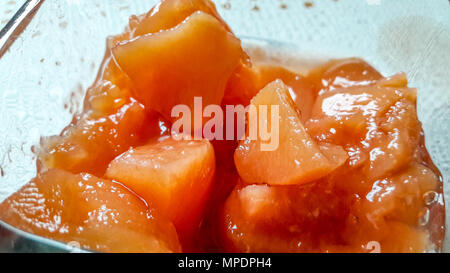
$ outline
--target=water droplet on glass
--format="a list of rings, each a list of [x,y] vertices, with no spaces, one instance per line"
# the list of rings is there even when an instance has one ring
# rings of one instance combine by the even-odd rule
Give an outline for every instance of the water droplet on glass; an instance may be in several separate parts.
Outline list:
[[[438,199],[438,193],[434,191],[428,191],[423,195],[423,199],[424,199],[426,205],[429,206],[435,203]]]

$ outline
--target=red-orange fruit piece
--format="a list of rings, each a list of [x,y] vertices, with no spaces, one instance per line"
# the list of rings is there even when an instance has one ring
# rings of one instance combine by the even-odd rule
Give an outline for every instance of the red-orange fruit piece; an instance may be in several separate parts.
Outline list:
[[[345,228],[345,219],[348,214],[349,200],[338,196],[327,183],[315,183],[304,186],[283,186],[253,185],[236,188],[226,202],[222,216],[222,243],[226,251],[251,253],[282,252],[323,252],[330,251],[339,246],[340,234]]]
[[[265,87],[250,103],[257,109],[258,116],[263,115],[259,107],[266,106],[269,110],[263,117],[273,132],[270,140],[263,140],[260,133],[255,140],[251,134],[252,128],[250,116],[246,139],[241,142],[235,153],[235,164],[240,175],[246,183],[252,183],[278,185],[287,185],[308,183],[327,175],[346,162],[347,155],[342,148],[327,149],[321,150],[320,146],[310,137],[303,126],[297,109],[289,94],[288,87],[278,80]],[[274,105],[279,107],[279,117],[273,112]],[[277,128],[272,121],[273,115],[279,124]],[[323,152],[331,151],[330,159]],[[263,129],[258,124],[258,131]],[[339,157],[334,160],[334,156]],[[340,149],[340,152],[335,151]]]
[[[377,178],[408,164],[419,143],[421,127],[417,117],[415,104],[418,90],[409,88],[384,86],[384,83],[361,87],[354,87],[329,91],[319,96],[313,108],[311,118],[306,124],[309,133],[318,141],[323,141],[344,146],[349,150],[362,149],[367,153],[367,158],[350,159],[351,164],[355,166],[370,161],[366,174],[368,178]],[[354,155],[359,158],[360,153]]]
[[[148,208],[145,202],[131,192],[121,184],[98,178],[88,174],[74,175],[61,170],[53,169],[41,174],[6,200],[0,206],[0,219],[5,222],[24,231],[66,243],[75,242],[85,249],[102,252],[177,252],[181,251],[176,232],[172,224]]]
[[[315,83],[319,91],[333,90],[337,88],[344,88],[354,86],[363,86],[372,84],[378,80],[382,79],[382,75],[368,63],[358,58],[350,58],[344,59],[333,60],[309,72],[307,78]]]
[[[131,79],[135,88],[135,97],[149,109],[156,110],[168,119],[172,119],[171,114],[173,107],[181,104],[190,106],[193,110],[194,97],[201,97],[204,105],[216,104],[220,105],[223,97],[226,83],[232,72],[239,63],[243,53],[239,40],[226,30],[216,18],[202,12],[196,12],[175,28],[150,35],[142,36],[129,42],[120,44],[112,49],[115,60]]]
[[[120,181],[143,198],[150,204],[155,207],[164,215],[173,222],[178,231],[182,243],[189,244],[194,231],[198,228],[204,212],[211,188],[215,169],[215,159],[212,145],[207,140],[195,141],[182,140],[178,141],[170,137],[166,137],[159,141],[148,145],[132,149],[113,160],[110,164],[106,174],[108,178]]]
[[[115,113],[103,117],[93,118],[89,115],[83,116],[63,130],[60,136],[44,138],[38,151],[39,160],[45,169],[56,168],[63,169],[74,173],[87,172],[97,175],[102,176],[109,162],[118,155],[129,149],[130,146],[138,145],[143,143],[153,134],[159,134],[158,127],[158,120],[153,116],[148,114],[142,105],[135,101],[123,106]]]

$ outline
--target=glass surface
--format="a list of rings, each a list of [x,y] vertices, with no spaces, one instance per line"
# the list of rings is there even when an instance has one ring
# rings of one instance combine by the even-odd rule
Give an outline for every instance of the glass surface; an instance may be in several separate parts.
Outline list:
[[[418,117],[423,122],[428,148],[434,161],[444,175],[446,197],[449,201],[450,155],[447,145],[450,133],[450,77],[448,73],[450,61],[450,15],[450,6],[448,0],[422,1],[396,0],[314,1],[312,8],[305,6],[303,1],[286,1],[258,0],[217,0],[216,4],[220,13],[239,37],[243,38],[247,48],[262,48],[269,51],[253,50],[254,55],[272,52],[269,58],[279,59],[287,54],[287,65],[301,71],[324,59],[355,56],[367,60],[386,76],[402,71],[407,72],[411,87],[419,88]],[[158,1],[142,0],[117,1],[85,0],[44,1],[30,24],[0,60],[0,202],[34,177],[36,171],[35,160],[31,147],[39,143],[40,137],[58,134],[70,122],[74,112],[79,111],[86,88],[92,84],[103,56],[107,36],[119,33],[123,30],[130,15],[144,13]],[[0,251],[39,252],[71,251],[70,247],[8,228],[0,232]],[[447,235],[444,251],[450,252]],[[449,214],[447,206],[447,224]]]

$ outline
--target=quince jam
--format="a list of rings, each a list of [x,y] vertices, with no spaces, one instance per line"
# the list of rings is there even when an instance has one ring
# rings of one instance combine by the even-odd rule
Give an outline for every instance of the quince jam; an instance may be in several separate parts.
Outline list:
[[[386,77],[361,59],[334,60],[301,74],[277,64],[250,58],[210,0],[164,0],[146,14],[132,17],[124,33],[108,39],[105,57],[95,83],[87,90],[83,109],[58,136],[44,138],[38,149],[38,174],[34,179],[0,205],[0,219],[22,230],[66,243],[75,241],[87,250],[107,252],[415,252],[437,251],[441,250],[445,229],[442,179],[426,150],[423,131],[416,112],[417,90],[409,87],[405,73]],[[248,137],[251,130],[250,114],[245,116],[246,134],[241,138],[197,139],[187,135],[174,139],[172,110],[177,104],[195,108],[194,97],[201,97],[204,105],[215,105],[224,110],[229,106],[277,106],[277,119],[266,118],[263,123],[277,129],[278,142],[275,149],[265,150],[266,139]],[[235,127],[226,120],[221,127]]]

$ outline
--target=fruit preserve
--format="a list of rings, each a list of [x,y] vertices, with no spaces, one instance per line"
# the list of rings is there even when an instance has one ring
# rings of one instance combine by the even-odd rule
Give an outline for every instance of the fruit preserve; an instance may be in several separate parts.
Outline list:
[[[417,90],[408,86],[407,76],[402,73],[387,77],[359,58],[328,61],[305,73],[291,70],[281,64],[250,57],[210,0],[163,0],[145,15],[132,16],[124,33],[108,38],[105,56],[96,80],[86,92],[83,111],[75,115],[72,122],[58,136],[44,137],[36,150],[38,171],[34,179],[0,205],[0,220],[27,232],[66,243],[76,242],[86,250],[106,252],[418,252],[440,251],[445,233],[445,215],[442,178],[427,152],[423,130],[417,115]]]

